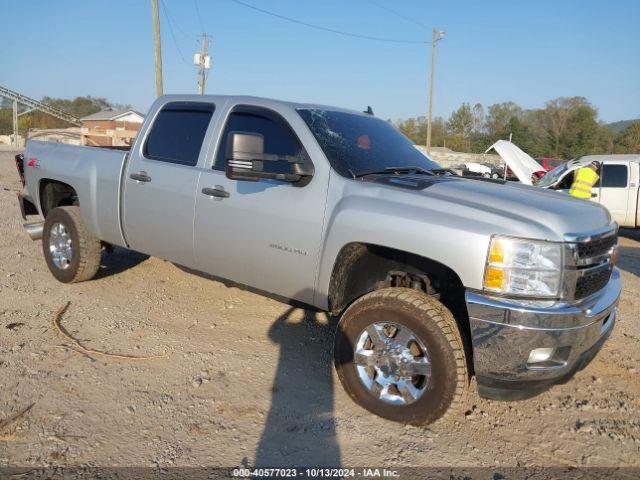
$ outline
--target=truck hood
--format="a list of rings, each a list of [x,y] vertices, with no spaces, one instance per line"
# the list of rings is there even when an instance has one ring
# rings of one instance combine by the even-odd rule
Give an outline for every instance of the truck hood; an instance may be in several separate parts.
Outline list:
[[[576,234],[600,229],[611,224],[611,218],[607,210],[600,205],[571,197],[554,191],[499,180],[462,178],[458,177],[431,177],[423,175],[375,175],[364,180],[394,187],[398,192],[397,196],[390,194],[387,199],[422,207],[432,212],[434,216],[442,216],[462,230],[468,229],[480,233],[515,235],[548,240],[562,240],[565,234]]]
[[[545,171],[534,159],[514,144],[508,141],[503,140],[499,140],[484,151],[486,153],[493,149],[497,152],[507,165],[521,182],[526,185],[532,185],[531,177],[534,173]]]

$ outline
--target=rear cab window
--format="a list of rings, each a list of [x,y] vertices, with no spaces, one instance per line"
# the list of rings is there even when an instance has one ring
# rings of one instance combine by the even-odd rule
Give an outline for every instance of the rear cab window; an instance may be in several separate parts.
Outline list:
[[[215,109],[214,104],[197,102],[170,102],[163,106],[156,116],[146,139],[143,149],[144,158],[187,166],[193,166],[197,164],[204,138]]]

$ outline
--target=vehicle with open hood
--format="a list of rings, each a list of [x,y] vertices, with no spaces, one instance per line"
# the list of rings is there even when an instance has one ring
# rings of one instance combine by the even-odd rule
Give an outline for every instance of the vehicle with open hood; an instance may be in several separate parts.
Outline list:
[[[566,161],[560,159],[549,157],[542,157],[540,158],[535,158],[535,160],[546,172],[550,171],[564,163]]]
[[[568,193],[574,178],[575,170],[595,163],[598,169],[599,180],[592,188],[591,200],[606,207],[620,227],[635,228],[640,227],[640,154],[606,154],[584,156],[577,159],[561,163],[534,183],[538,187]],[[506,164],[513,168],[513,172],[522,183],[530,184],[533,165],[528,160],[529,156],[513,144],[509,142],[499,141],[504,143],[496,148]]]
[[[514,143],[504,140],[498,140],[485,150],[485,154],[493,150],[498,154],[505,163],[505,167],[507,176],[516,178],[522,183],[526,185],[531,185],[547,172],[545,168],[539,163],[518,147]]]

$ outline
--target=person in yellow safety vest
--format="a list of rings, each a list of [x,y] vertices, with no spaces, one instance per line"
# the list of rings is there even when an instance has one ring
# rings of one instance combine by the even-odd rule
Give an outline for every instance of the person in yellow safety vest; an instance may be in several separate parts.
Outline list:
[[[590,199],[592,194],[592,188],[598,180],[600,176],[597,174],[598,166],[595,162],[577,170],[572,184],[569,190],[569,194],[575,197],[585,199]]]

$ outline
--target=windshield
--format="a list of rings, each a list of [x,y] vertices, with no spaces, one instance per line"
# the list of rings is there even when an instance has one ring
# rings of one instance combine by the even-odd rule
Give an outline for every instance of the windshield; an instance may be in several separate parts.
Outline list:
[[[568,168],[569,162],[565,162],[547,173],[538,181],[536,185],[540,187],[548,187],[554,184],[561,179],[563,175],[567,172]]]
[[[388,123],[373,116],[318,109],[299,109],[298,112],[309,127],[334,169],[343,176],[357,176],[369,172],[377,172],[393,167],[414,167],[425,170],[437,169],[441,167],[417,150],[410,140]]]

